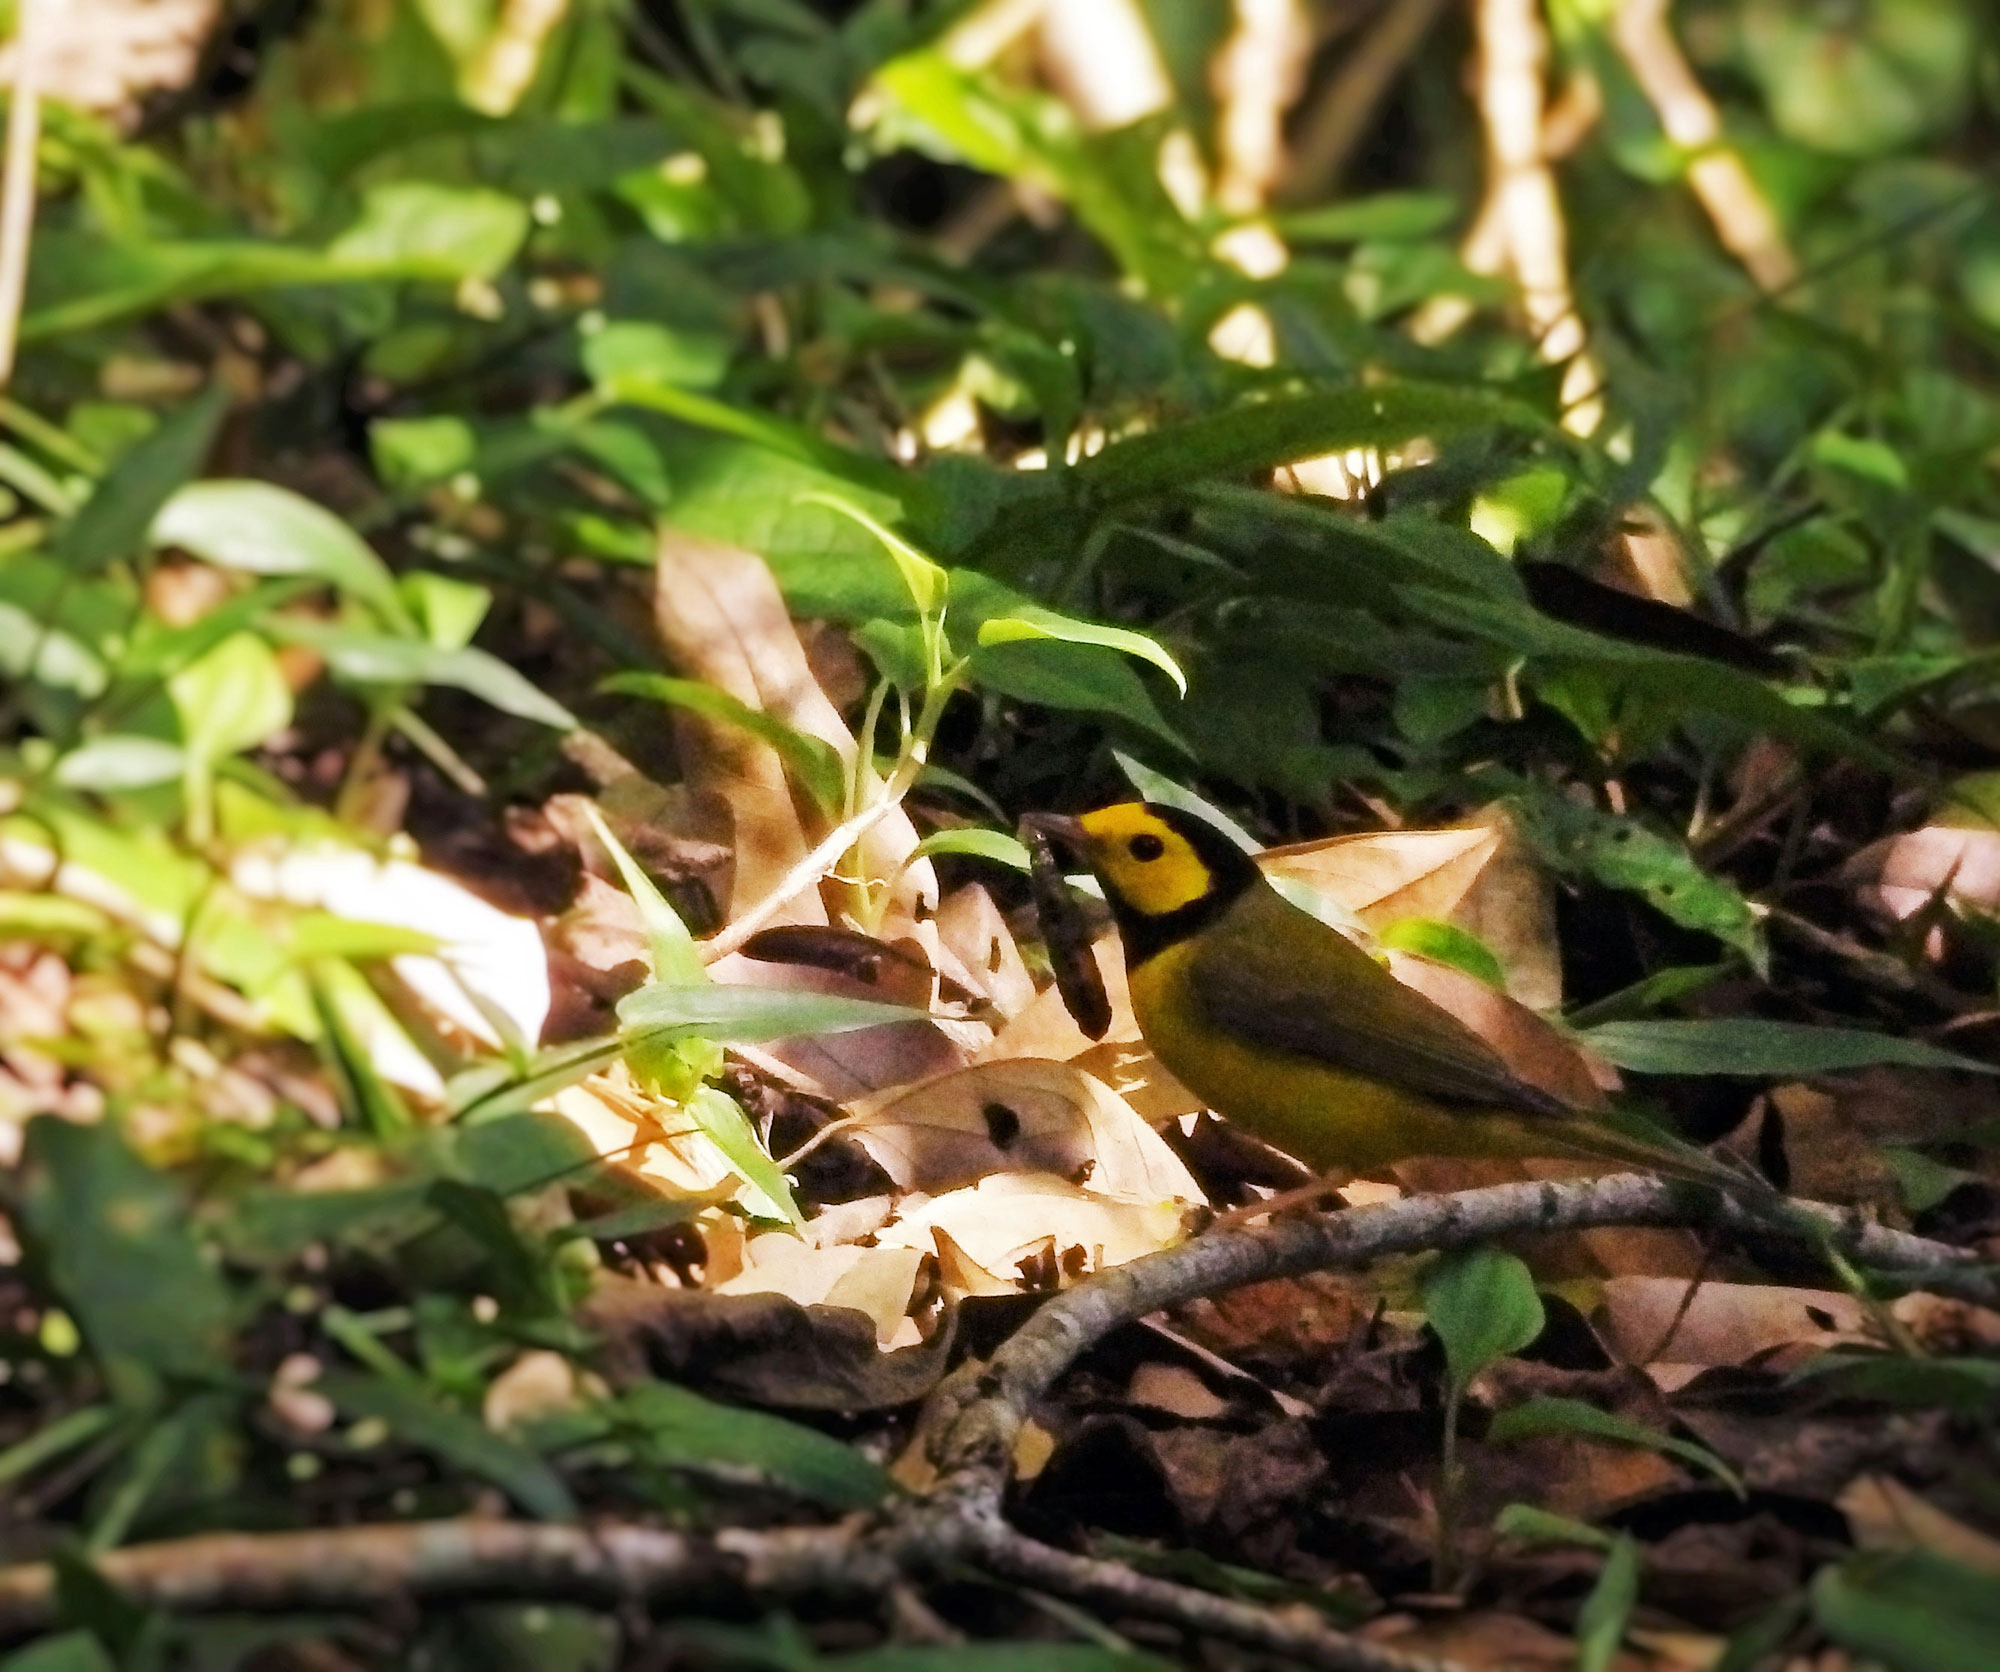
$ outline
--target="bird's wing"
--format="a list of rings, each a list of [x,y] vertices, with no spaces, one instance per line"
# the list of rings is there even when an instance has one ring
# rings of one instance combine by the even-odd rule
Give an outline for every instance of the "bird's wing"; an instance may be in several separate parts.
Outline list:
[[[1268,890],[1254,890],[1203,933],[1189,973],[1196,1000],[1211,1023],[1240,1039],[1318,1059],[1341,1070],[1384,1081],[1442,1103],[1556,1116],[1572,1112],[1564,1102],[1515,1076],[1492,1048],[1449,1013],[1399,981],[1357,945]]]

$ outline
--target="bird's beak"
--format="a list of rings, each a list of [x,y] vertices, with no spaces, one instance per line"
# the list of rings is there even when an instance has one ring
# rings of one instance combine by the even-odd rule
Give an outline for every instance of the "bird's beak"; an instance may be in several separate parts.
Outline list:
[[[1066,848],[1079,859],[1088,853],[1089,838],[1080,820],[1071,816],[1051,813],[1028,813],[1019,821],[1024,830],[1043,837]]]

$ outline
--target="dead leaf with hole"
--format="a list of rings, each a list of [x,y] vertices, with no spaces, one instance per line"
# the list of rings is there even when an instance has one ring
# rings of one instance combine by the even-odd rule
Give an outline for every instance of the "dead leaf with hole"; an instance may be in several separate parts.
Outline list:
[[[678,670],[832,747],[849,764],[856,758],[856,740],[818,683],[768,566],[747,551],[669,528],[662,531],[657,549],[656,614],[664,648]],[[674,721],[689,784],[726,802],[732,816],[736,868],[730,903],[732,916],[767,898],[830,825],[826,815],[790,779],[776,750],[740,730],[682,713]],[[900,809],[881,820],[859,843],[859,862],[870,880],[894,880],[891,896],[913,919],[937,903],[936,875],[928,860],[911,858],[919,836]],[[824,900],[810,889],[780,911],[779,922],[824,923],[829,918]]]
[[[1004,1017],[1011,1018],[1029,1006],[1037,997],[1033,981],[1022,959],[1013,934],[989,892],[978,884],[965,884],[943,898],[934,920],[938,939],[965,971],[965,979]]]
[[[998,1173],[966,1188],[913,1204],[877,1237],[880,1244],[935,1252],[937,1230],[945,1232],[965,1257],[990,1274],[1021,1273],[1023,1287],[1055,1287],[1179,1242],[1184,1232],[1183,1207],[1171,1201],[1131,1202],[1111,1199],[1049,1174]]]
[[[1602,1332],[1609,1347],[1626,1362],[1640,1365],[1662,1389],[1673,1391],[1707,1368],[1752,1363],[1778,1371],[1795,1368],[1817,1353],[1833,1348],[1872,1342],[1865,1309],[1852,1297],[1830,1291],[1704,1281],[1688,1301],[1688,1283],[1678,1278],[1636,1275],[1616,1277],[1603,1284]]]
[[[1002,1172],[1053,1174],[1074,1182],[1091,1194],[1141,1204],[1206,1202],[1202,1191],[1175,1153],[1109,1088],[1073,1065],[1031,1057],[979,1064],[862,1100],[852,1107],[852,1137],[901,1188],[936,1195]]]

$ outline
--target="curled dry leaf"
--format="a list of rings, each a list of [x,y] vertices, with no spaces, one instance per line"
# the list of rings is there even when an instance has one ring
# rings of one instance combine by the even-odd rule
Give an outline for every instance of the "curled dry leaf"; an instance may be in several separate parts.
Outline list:
[[[1116,1201],[1052,1175],[1000,1173],[912,1208],[879,1235],[881,1244],[936,1252],[935,1230],[944,1230],[963,1255],[991,1274],[1018,1272],[1035,1286],[1056,1286],[1178,1242],[1183,1232],[1183,1209],[1171,1201],[1147,1203]]]
[[[851,765],[857,751],[854,738],[818,682],[774,580],[762,559],[744,550],[668,528],[661,535],[657,551],[656,614],[664,646],[679,671],[830,745]],[[733,913],[760,902],[808,852],[827,827],[824,815],[789,781],[783,762],[770,746],[734,728],[678,713],[674,721],[689,784],[728,807],[737,862],[730,903]],[[859,844],[862,869],[870,879],[896,879],[891,899],[914,919],[918,902],[936,905],[936,876],[927,859],[909,860],[919,837],[906,815],[897,810],[880,821]],[[824,924],[828,919],[823,901],[809,891],[788,904],[776,921]]]
[[[948,1321],[919,1346],[881,1351],[876,1325],[866,1313],[843,1306],[805,1306],[777,1293],[719,1294],[674,1289],[608,1276],[598,1279],[581,1318],[603,1340],[605,1373],[618,1385],[655,1375],[723,1396],[782,1408],[857,1411],[905,1405],[926,1396],[944,1374],[955,1334]]]
[[[1073,1064],[1027,1057],[982,1063],[864,1100],[852,1107],[853,1137],[901,1188],[937,1194],[1004,1172],[1053,1174],[1076,1183],[1090,1194],[1140,1204],[1205,1202],[1204,1194],[1176,1155],[1121,1097]]]
[[[742,1270],[709,1291],[717,1295],[780,1294],[804,1306],[822,1305],[851,1309],[869,1316],[882,1348],[917,1344],[922,1335],[907,1310],[923,1255],[913,1248],[846,1245],[815,1247],[784,1232],[747,1239]]]

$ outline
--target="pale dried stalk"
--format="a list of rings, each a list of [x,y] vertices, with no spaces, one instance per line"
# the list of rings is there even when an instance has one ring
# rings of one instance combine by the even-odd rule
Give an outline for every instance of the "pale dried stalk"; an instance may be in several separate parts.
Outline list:
[[[1302,89],[1312,44],[1309,24],[1299,0],[1235,0],[1235,28],[1214,57],[1210,84],[1219,104],[1216,137],[1219,164],[1216,193],[1218,204],[1231,215],[1255,212],[1266,204],[1286,164],[1283,119]]]
[[[463,93],[467,103],[490,115],[503,115],[513,111],[534,81],[547,39],[567,13],[568,0],[505,0],[493,32],[466,76]]]
[[[1696,154],[1689,166],[1689,184],[1710,218],[1722,243],[1739,259],[1761,289],[1773,292],[1795,282],[1799,270],[1772,210],[1736,152],[1723,145],[1720,116],[1680,50],[1668,22],[1668,0],[1623,0],[1614,18],[1611,34],[1674,145]]]
[[[1173,86],[1148,24],[1136,0],[1063,0],[1041,10],[1038,49],[1044,74],[1087,129],[1106,130],[1123,127],[1172,106]]]
[[[1480,0],[1477,12],[1479,59],[1478,99],[1487,139],[1490,204],[1504,235],[1507,264],[1520,286],[1527,320],[1546,361],[1568,364],[1563,386],[1566,427],[1579,434],[1591,434],[1603,418],[1603,403],[1594,393],[1600,376],[1587,352],[1584,325],[1574,306],[1567,265],[1566,230],[1554,177],[1543,150],[1545,35],[1537,0]]]
[[[13,56],[13,83],[7,127],[4,172],[0,172],[0,389],[10,382],[15,361],[36,206],[41,93],[45,42],[43,9],[51,0],[17,0],[17,22]]]

